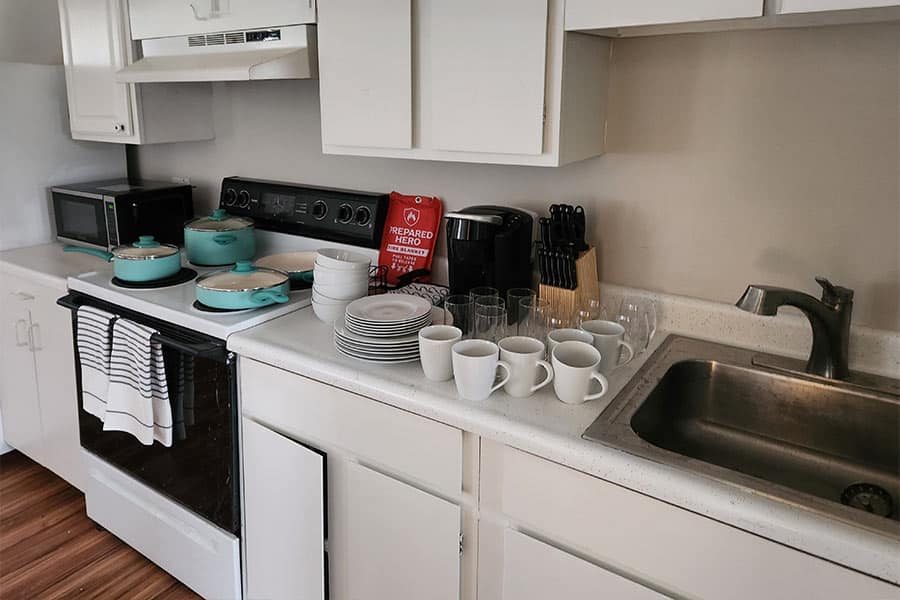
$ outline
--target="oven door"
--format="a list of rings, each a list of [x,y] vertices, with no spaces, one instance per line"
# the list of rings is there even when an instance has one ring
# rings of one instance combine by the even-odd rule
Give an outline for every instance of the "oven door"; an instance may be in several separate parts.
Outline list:
[[[106,250],[110,249],[105,203],[102,197],[63,191],[56,189],[51,191],[57,236],[60,240],[82,245],[98,247]]]
[[[225,342],[148,317],[73,291],[57,302],[73,310],[73,335],[77,336],[76,316],[78,306],[93,306],[150,327],[159,332],[154,338],[163,348],[167,383],[172,404],[174,428],[172,447],[166,447],[158,443],[144,445],[129,433],[103,430],[103,423],[96,417],[86,412],[81,401],[82,388],[77,343],[75,349],[79,404],[79,428],[81,445],[96,456],[225,530],[239,536],[240,527],[239,490],[238,486],[236,357],[225,349]]]

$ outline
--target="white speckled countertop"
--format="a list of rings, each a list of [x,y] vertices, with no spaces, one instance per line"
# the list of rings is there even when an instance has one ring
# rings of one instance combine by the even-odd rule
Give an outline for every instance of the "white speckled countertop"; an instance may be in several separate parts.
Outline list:
[[[499,391],[482,403],[459,400],[453,382],[432,383],[424,378],[418,363],[388,366],[365,363],[341,356],[333,348],[332,326],[320,322],[308,308],[229,337],[228,347],[240,355],[281,368],[501,442],[697,513],[895,583],[900,583],[900,540],[849,525],[759,494],[665,465],[655,463],[601,444],[582,440],[581,435],[667,335],[660,330],[648,351],[610,375],[611,390],[607,398],[572,407],[556,400],[551,385],[527,399],[514,399]],[[730,306],[685,298],[653,295],[658,303],[660,329],[780,354],[801,357],[808,351],[810,335],[805,321],[794,315],[765,318],[748,315]],[[854,368],[885,374],[900,372],[900,334],[863,329],[854,331],[851,364]],[[604,297],[611,305],[625,294],[647,294],[614,286],[603,286]]]
[[[92,271],[107,271],[112,274],[112,265],[95,256],[82,253],[63,253],[64,244],[59,243],[46,244],[0,252],[0,266],[3,270],[12,274],[28,277],[50,287],[58,289],[64,294],[66,287],[66,281],[68,277]]]

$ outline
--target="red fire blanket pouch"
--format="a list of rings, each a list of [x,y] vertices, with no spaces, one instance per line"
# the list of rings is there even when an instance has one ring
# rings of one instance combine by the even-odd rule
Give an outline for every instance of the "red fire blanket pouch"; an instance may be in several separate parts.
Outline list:
[[[387,281],[389,285],[396,285],[398,278],[408,273],[423,269],[430,270],[432,262],[434,249],[442,217],[442,201],[436,197],[403,195],[392,191],[380,249],[379,264],[388,268]]]

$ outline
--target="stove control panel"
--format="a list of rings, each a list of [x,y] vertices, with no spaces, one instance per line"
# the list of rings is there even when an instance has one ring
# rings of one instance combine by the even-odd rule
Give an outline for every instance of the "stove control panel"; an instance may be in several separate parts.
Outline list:
[[[228,177],[222,181],[219,206],[231,214],[253,218],[257,228],[352,244],[370,248],[378,248],[381,242],[382,232],[388,208],[389,195],[376,193],[317,187],[290,183],[266,181],[239,177]]]

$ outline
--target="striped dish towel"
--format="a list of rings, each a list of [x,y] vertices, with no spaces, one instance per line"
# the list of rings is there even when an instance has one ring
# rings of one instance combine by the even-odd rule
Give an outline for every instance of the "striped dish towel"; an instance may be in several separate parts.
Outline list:
[[[161,343],[150,340],[156,332],[152,328],[121,318],[114,322],[109,365],[109,391],[103,430],[129,432],[145,445],[152,445],[155,439],[165,446],[172,446],[173,420]]]
[[[80,306],[77,311],[77,343],[82,383],[82,402],[84,410],[103,421],[105,417],[109,387],[109,365],[111,346],[111,328],[116,316],[108,312],[88,306]]]

